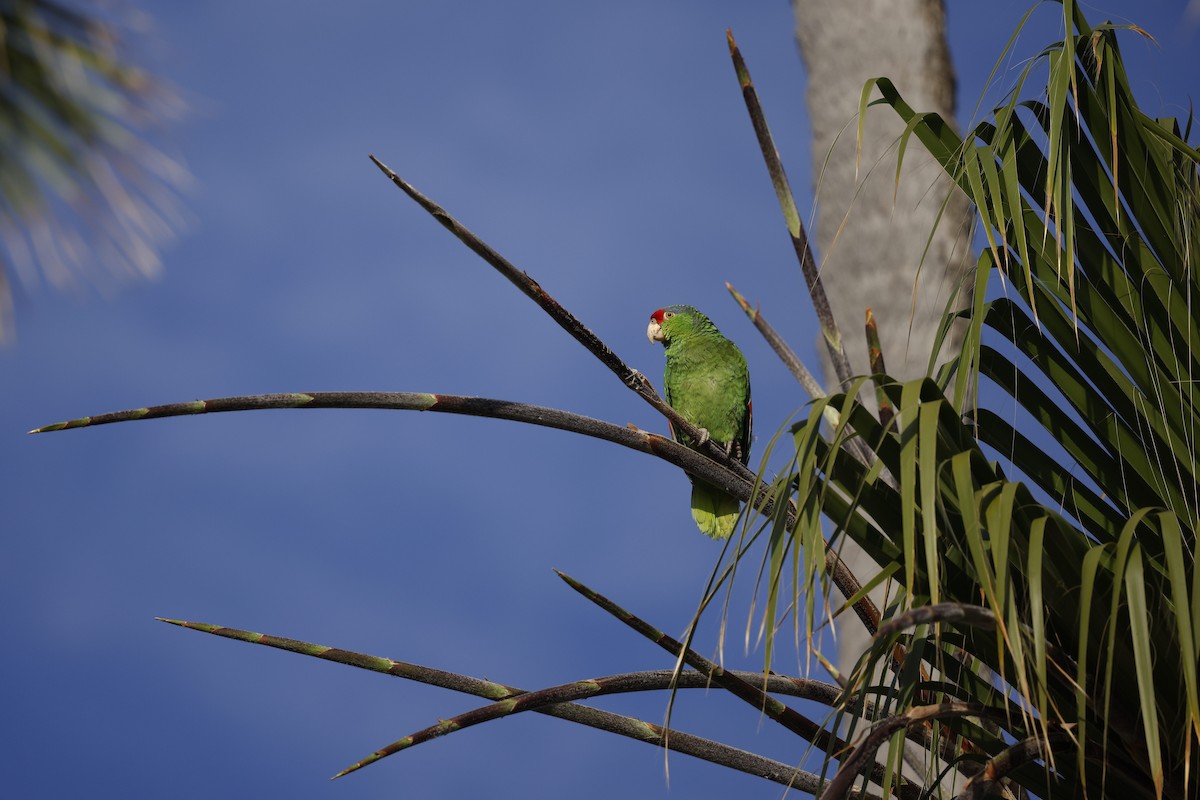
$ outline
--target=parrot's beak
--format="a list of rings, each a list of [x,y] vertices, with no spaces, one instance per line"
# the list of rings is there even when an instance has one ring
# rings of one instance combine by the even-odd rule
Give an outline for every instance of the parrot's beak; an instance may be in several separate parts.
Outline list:
[[[660,324],[652,318],[648,326],[646,334],[648,339],[651,343],[656,342],[662,342],[664,338]]]

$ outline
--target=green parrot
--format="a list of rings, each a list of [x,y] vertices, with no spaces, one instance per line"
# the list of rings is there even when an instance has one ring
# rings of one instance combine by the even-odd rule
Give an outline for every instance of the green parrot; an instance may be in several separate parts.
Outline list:
[[[739,348],[723,336],[709,318],[690,305],[673,305],[657,310],[651,315],[647,333],[648,340],[664,344],[666,359],[664,375],[665,401],[686,420],[706,432],[707,436],[744,464],[748,461],[751,442],[752,418],[751,393],[747,364]],[[739,512],[739,500],[690,475],[692,482],[691,508],[693,517],[701,532],[713,538],[728,538],[734,530]],[[676,432],[672,425],[672,437],[693,450],[707,441],[696,442]]]

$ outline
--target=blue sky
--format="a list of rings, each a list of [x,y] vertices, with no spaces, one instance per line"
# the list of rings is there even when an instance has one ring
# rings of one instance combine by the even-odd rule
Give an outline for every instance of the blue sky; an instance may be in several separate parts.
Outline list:
[[[164,420],[29,438],[28,428],[85,414],[206,397],[278,391],[397,390],[474,394],[542,404],[661,431],[662,421],[534,306],[389,184],[366,159],[373,152],[533,276],[636,368],[659,380],[663,354],[643,337],[650,311],[680,301],[704,308],[747,354],[753,378],[759,448],[804,399],[724,291],[730,279],[812,363],[813,320],[725,51],[724,29],[731,26],[748,60],[797,193],[811,194],[803,84],[787,3],[725,3],[502,4],[358,3],[341,7],[295,2],[154,4],[145,61],[186,93],[194,112],[163,139],[193,172],[189,229],[168,249],[161,279],[58,294],[33,285],[18,292],[18,339],[0,354],[7,398],[0,408],[5,464],[0,601],[8,611],[3,768],[12,797],[468,796],[609,797],[618,792],[778,797],[779,787],[675,755],[668,787],[659,750],[543,717],[505,719],[421,747],[330,785],[328,776],[387,742],[478,704],[450,692],[164,626],[154,616],[186,618],[305,639],[534,688],[613,672],[669,667],[670,659],[568,590],[550,568],[571,573],[673,634],[687,623],[719,550],[691,526],[685,479],[667,464],[601,442],[490,420],[402,412],[290,411]],[[1093,6],[1092,21],[1129,14],[1160,39],[1158,48],[1128,36],[1123,45],[1145,104],[1153,113],[1183,115],[1194,91],[1198,37],[1178,2],[1152,2],[1135,11]],[[1025,3],[950,4],[951,45],[967,115]],[[716,694],[683,697],[674,724],[793,761],[800,752],[752,712]],[[597,705],[661,722],[665,695],[605,699]],[[1054,34],[1050,6],[1018,48],[1030,56]],[[734,633],[728,663],[758,667]]]

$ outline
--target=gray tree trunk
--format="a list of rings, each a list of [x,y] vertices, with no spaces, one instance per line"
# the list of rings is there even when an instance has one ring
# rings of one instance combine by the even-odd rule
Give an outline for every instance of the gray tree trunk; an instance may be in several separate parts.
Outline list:
[[[945,10],[942,0],[793,0],[797,39],[808,74],[807,105],[812,122],[817,209],[815,240],[822,278],[856,375],[869,373],[863,321],[866,307],[872,307],[879,328],[887,369],[894,378],[907,379],[924,376],[937,328],[948,300],[958,295],[971,260],[969,230],[972,214],[966,196],[953,187],[915,139],[907,149],[898,186],[895,179],[896,144],[905,127],[895,113],[886,108],[869,108],[856,175],[857,114],[862,88],[870,78],[890,77],[907,102],[917,111],[935,111],[951,123],[955,116],[955,80],[945,34]],[[838,628],[839,668],[849,669],[869,643],[859,624],[843,624]],[[856,547],[847,557],[852,570],[865,582],[876,570],[874,563]],[[826,362],[826,387],[838,386]]]
[[[889,77],[914,110],[936,112],[952,124],[955,113],[955,79],[945,34],[944,0],[793,0],[797,39],[808,74],[807,103],[813,130],[813,164],[816,177],[816,252],[823,282],[855,374],[870,372],[863,322],[866,308],[871,307],[878,325],[887,371],[902,381],[926,375],[935,335],[948,302],[965,296],[961,289],[971,264],[970,229],[973,216],[968,200],[943,175],[940,168],[916,142],[906,149],[902,172],[896,181],[897,142],[905,127],[890,108],[869,108],[856,168],[858,111],[863,85],[872,78]],[[869,637],[852,613],[838,627],[838,668],[847,674],[869,645]],[[874,561],[850,541],[841,550],[849,567],[864,583],[878,571]],[[924,758],[908,751],[909,777],[921,779]],[[826,388],[838,385],[827,357],[824,366]],[[960,341],[952,338],[941,354],[952,355]],[[872,593],[877,606],[884,608],[880,590]]]

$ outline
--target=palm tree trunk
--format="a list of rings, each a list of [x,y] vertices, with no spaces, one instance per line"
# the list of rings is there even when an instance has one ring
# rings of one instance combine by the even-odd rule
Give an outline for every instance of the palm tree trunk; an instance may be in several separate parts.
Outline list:
[[[965,196],[953,188],[934,161],[918,146],[907,148],[898,184],[896,178],[896,144],[905,126],[891,110],[869,109],[856,165],[857,116],[863,85],[872,78],[889,77],[913,109],[936,112],[953,122],[955,110],[955,79],[945,34],[945,10],[942,0],[793,0],[797,39],[808,74],[807,105],[812,123],[812,154],[817,196],[816,242],[822,279],[856,374],[869,373],[863,322],[865,309],[870,306],[878,323],[887,367],[893,378],[908,379],[924,375],[940,318],[948,300],[957,296],[970,264],[970,206]],[[856,624],[839,628],[839,667],[848,669],[867,646],[866,633]],[[873,563],[850,543],[850,567],[864,580],[875,571]],[[827,361],[826,386],[838,385]],[[942,352],[952,352],[957,340]]]

